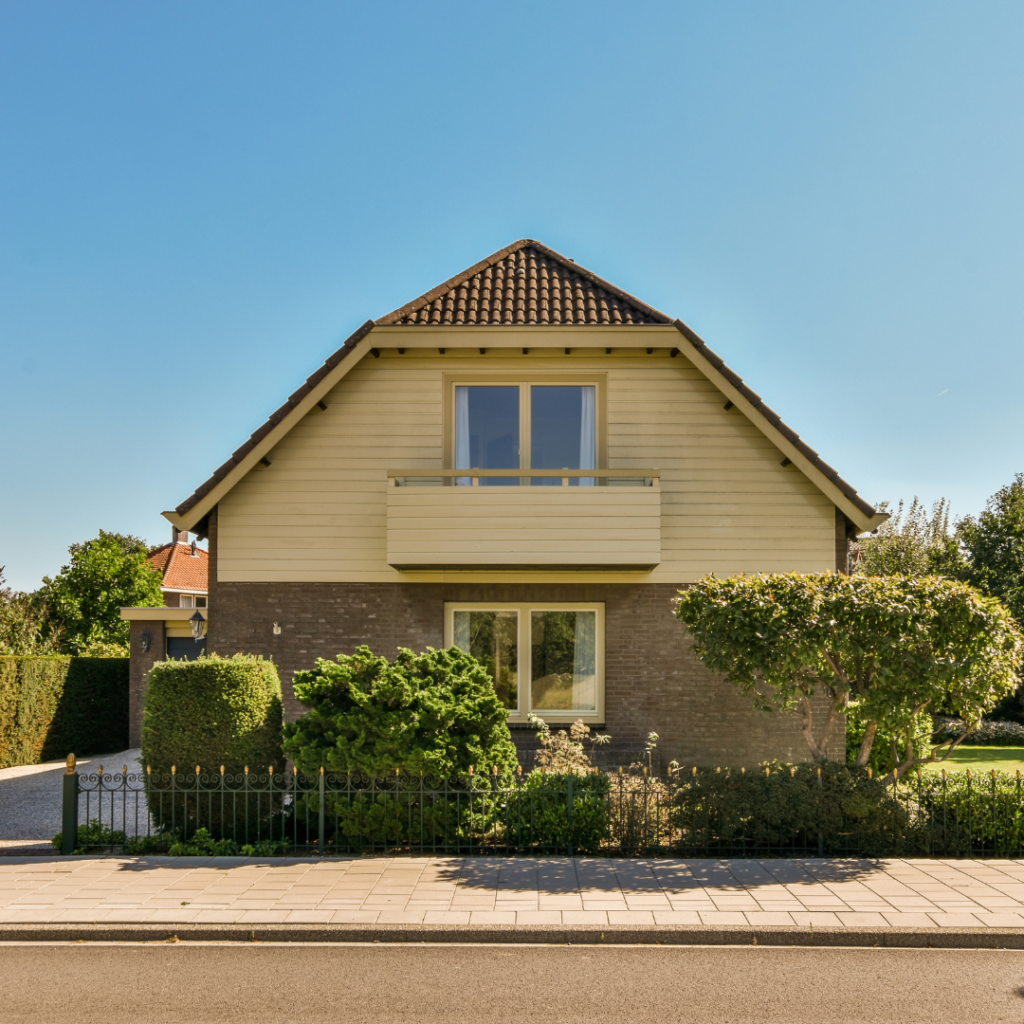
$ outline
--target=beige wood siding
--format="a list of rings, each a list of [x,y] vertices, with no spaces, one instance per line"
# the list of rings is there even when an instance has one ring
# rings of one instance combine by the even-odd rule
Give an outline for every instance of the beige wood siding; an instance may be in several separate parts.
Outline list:
[[[530,567],[630,568],[649,569],[660,562],[660,503],[658,486],[510,487],[392,486],[387,495],[387,556],[389,564],[399,568],[457,567],[461,568]]]
[[[834,567],[835,505],[794,466],[781,467],[781,452],[735,408],[725,411],[723,395],[683,357],[670,358],[667,350],[604,353],[603,348],[578,348],[570,355],[535,349],[528,355],[448,349],[443,357],[434,350],[382,348],[380,358],[366,357],[329,393],[327,411],[308,414],[270,453],[271,467],[253,470],[219,503],[218,574],[222,581],[369,582],[448,579],[453,572],[399,572],[387,563],[387,469],[440,469],[443,464],[443,373],[487,372],[607,374],[607,469],[661,469],[661,563],[652,571],[587,573],[587,579],[686,582],[712,571],[720,575],[780,571],[820,571]],[[502,579],[573,581],[579,573],[508,572]],[[458,572],[466,581],[494,579],[494,572]],[[613,344],[605,332],[598,344]]]

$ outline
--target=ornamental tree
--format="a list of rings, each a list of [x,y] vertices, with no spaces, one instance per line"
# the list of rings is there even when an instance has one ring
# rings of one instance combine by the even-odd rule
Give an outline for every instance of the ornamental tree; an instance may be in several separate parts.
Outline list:
[[[703,579],[681,593],[676,612],[695,639],[695,651],[702,661],[752,697],[758,709],[797,715],[813,761],[826,761],[829,740],[851,702],[867,724],[856,764],[866,765],[879,727],[890,736],[897,779],[915,765],[945,759],[980,722],[982,714],[1013,689],[1024,646],[1024,637],[1004,606],[965,584],[933,576],[849,576],[827,573]],[[916,739],[921,714],[941,709],[964,719],[966,729],[953,739],[921,749]],[[827,703],[818,723],[812,701],[817,696]]]
[[[34,596],[46,608],[46,630],[49,635],[59,635],[61,652],[74,655],[101,652],[100,656],[128,655],[130,623],[120,619],[120,607],[163,606],[162,576],[147,560],[147,546],[137,537],[101,531],[98,538],[69,546],[70,561],[55,578],[45,577],[42,588]]]

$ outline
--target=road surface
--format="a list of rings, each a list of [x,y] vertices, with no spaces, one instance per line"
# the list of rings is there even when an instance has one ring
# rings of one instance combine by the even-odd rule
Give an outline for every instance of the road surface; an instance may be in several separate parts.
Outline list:
[[[694,1024],[876,1024],[999,1024],[1024,1021],[1024,951],[982,950],[527,946],[480,945],[184,944],[7,944],[0,946],[0,1018],[7,1024],[67,1021],[82,1024],[235,1024],[408,1022],[418,1024],[598,1024],[602,1022]]]

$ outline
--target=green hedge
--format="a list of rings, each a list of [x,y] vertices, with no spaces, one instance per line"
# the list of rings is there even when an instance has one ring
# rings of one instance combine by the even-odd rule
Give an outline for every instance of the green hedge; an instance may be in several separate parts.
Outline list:
[[[129,660],[125,658],[104,659],[53,656],[25,657],[1,656],[0,661],[0,767],[8,767],[61,758],[72,752],[81,755],[122,751],[128,746],[129,694]]]
[[[262,775],[272,767],[277,773],[284,770],[282,690],[274,662],[252,655],[236,655],[230,658],[202,657],[194,661],[169,660],[157,663],[149,673],[142,736],[142,762],[154,775],[154,786],[166,786],[173,766],[177,772],[175,787],[196,788],[195,767],[199,766],[202,774],[218,775],[221,768],[241,784],[245,768]],[[150,801],[150,810],[159,827],[193,829],[200,816],[217,838],[228,837],[247,842],[246,821],[256,818],[262,821],[279,809],[280,798],[247,797],[223,806],[211,799],[205,808],[197,808],[195,800],[185,796]]]

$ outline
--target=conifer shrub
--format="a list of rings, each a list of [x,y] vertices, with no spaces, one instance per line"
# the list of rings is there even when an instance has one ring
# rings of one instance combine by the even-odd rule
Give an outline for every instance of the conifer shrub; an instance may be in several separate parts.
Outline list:
[[[475,658],[459,649],[429,650],[421,656],[402,648],[392,662],[362,645],[351,655],[340,654],[334,661],[319,658],[313,669],[295,675],[294,694],[309,709],[306,715],[286,727],[285,751],[305,777],[317,777],[322,769],[333,778],[332,787],[344,780],[347,792],[327,792],[327,829],[336,848],[354,849],[432,842],[438,835],[455,839],[462,834],[478,803],[469,796],[471,770],[479,777],[516,772],[517,756],[507,724],[508,713],[495,692],[491,677]],[[308,831],[317,822],[318,802],[307,797],[296,804],[300,830]],[[460,794],[464,788],[467,796],[437,796],[438,789]]]

